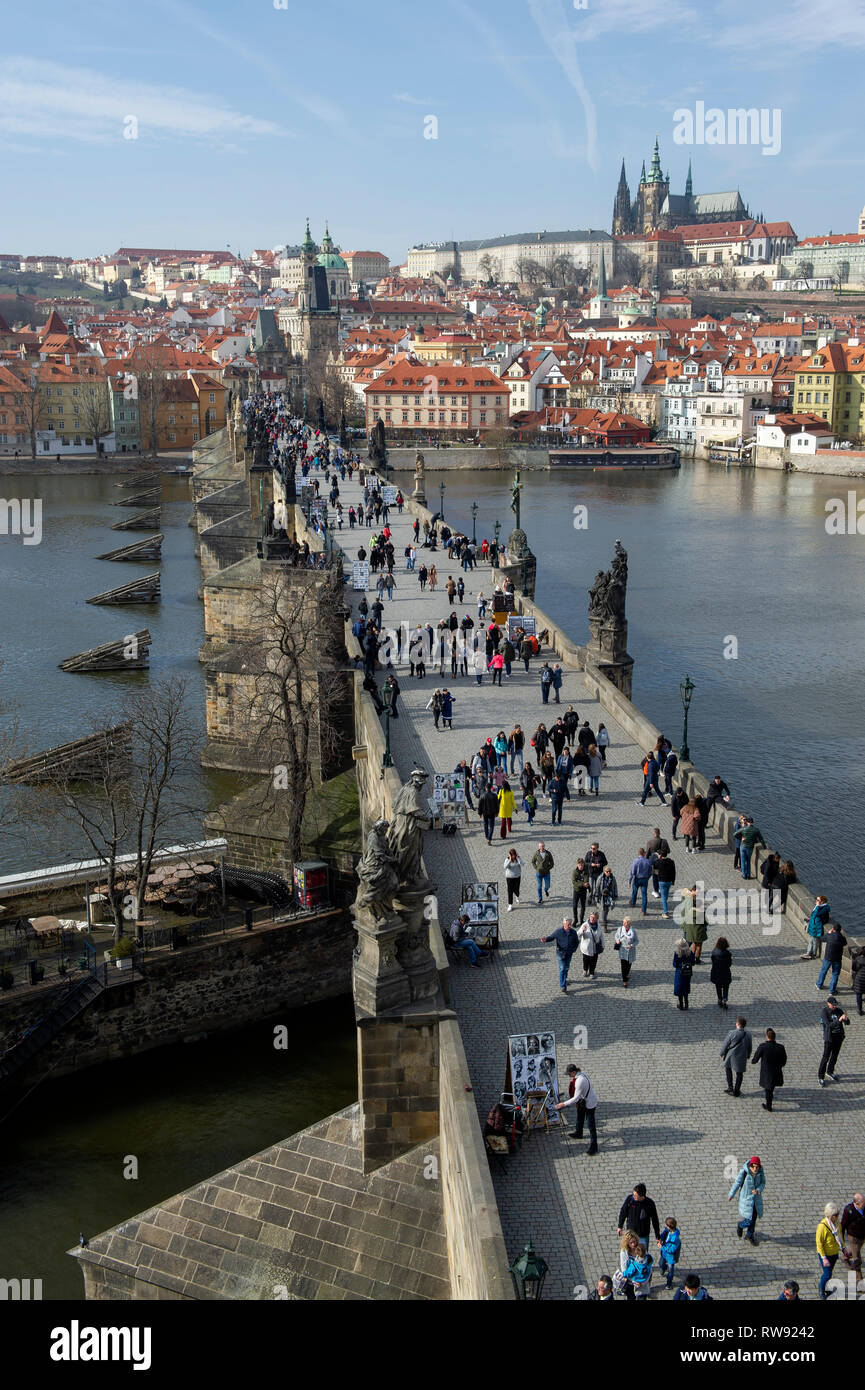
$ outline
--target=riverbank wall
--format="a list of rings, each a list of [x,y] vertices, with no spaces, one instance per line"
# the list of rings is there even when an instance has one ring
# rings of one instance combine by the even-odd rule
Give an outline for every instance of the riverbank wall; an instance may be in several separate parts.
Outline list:
[[[163,950],[137,955],[131,980],[107,989],[19,1072],[20,1083],[29,1087],[46,1076],[59,1077],[172,1044],[239,1027],[263,1017],[347,994],[350,990],[350,968],[354,934],[347,912],[336,909],[283,922],[273,921],[227,932],[223,937],[175,951]],[[41,1020],[82,978],[0,993],[0,1056]]]

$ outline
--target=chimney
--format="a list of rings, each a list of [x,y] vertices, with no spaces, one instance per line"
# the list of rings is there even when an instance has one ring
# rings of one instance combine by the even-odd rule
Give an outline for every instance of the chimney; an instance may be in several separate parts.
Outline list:
[[[67,352],[64,356],[64,362],[67,367],[70,366],[70,356]]]

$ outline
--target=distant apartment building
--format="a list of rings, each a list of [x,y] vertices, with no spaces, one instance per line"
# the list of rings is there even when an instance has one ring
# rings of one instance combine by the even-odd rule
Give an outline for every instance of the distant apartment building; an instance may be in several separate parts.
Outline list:
[[[812,413],[827,422],[838,439],[854,441],[865,437],[865,347],[857,340],[850,339],[847,343],[829,343],[797,365],[794,375],[793,403],[795,412]]]
[[[351,281],[355,285],[365,283],[374,285],[382,278],[388,274],[389,268],[389,258],[382,253],[375,251],[360,251],[343,251],[342,256],[347,266]]]
[[[404,359],[399,359],[365,388],[367,430],[371,429],[380,418],[387,429],[404,432],[468,435],[506,426],[509,416],[509,388],[490,369],[451,364],[413,363]]]
[[[491,272],[498,281],[506,283],[520,281],[520,261],[534,260],[547,270],[558,257],[565,257],[573,266],[588,270],[591,284],[597,281],[600,258],[604,259],[608,277],[614,273],[614,241],[608,232],[590,229],[556,232],[530,232],[471,241],[453,241],[418,244],[409,248],[406,263],[406,277],[428,278],[434,273],[441,274],[452,266],[457,277],[468,283],[488,278]]]
[[[807,238],[800,242],[783,259],[783,268],[790,278],[822,278],[853,287],[865,287],[865,230],[856,233]]]

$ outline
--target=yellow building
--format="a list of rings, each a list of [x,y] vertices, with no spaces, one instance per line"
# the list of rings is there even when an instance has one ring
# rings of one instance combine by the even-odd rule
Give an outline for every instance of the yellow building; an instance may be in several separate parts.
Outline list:
[[[796,413],[812,413],[827,421],[837,439],[855,441],[865,437],[865,345],[831,342],[802,360],[794,372],[793,408]]]

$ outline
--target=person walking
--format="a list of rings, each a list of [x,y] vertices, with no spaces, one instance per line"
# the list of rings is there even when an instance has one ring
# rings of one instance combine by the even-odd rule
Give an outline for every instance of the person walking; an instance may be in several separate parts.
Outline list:
[[[385,584],[388,594],[388,600],[392,602],[393,596],[393,590],[396,585],[395,577],[389,569],[385,577]]]
[[[865,1242],[865,1196],[857,1192],[851,1201],[843,1209],[840,1222],[843,1240],[843,1246],[846,1250],[845,1261],[852,1270],[861,1274],[862,1262],[861,1255],[862,1247]]]
[[[537,758],[540,759],[546,750],[549,743],[549,734],[544,723],[542,721],[538,726],[531,741],[532,745],[535,749]]]
[[[591,911],[587,920],[578,929],[583,966],[584,978],[594,978],[598,959],[604,947],[603,936],[599,925],[597,912]]]
[[[764,1090],[765,1098],[762,1108],[770,1112],[773,1108],[773,1097],[776,1089],[784,1086],[783,1068],[787,1063],[786,1049],[777,1042],[775,1031],[770,1028],[766,1030],[765,1041],[760,1043],[752,1058],[752,1065],[760,1064],[759,1085]]]
[[[519,650],[519,654],[524,663],[525,671],[528,675],[530,667],[530,661],[534,653],[534,650],[531,639],[527,634],[521,640]]]
[[[540,676],[541,690],[542,701],[545,705],[549,703],[549,698],[553,677],[552,669],[546,661],[542,668]]]
[[[622,922],[615,935],[614,944],[619,954],[623,987],[627,988],[632,966],[636,959],[636,949],[638,942],[638,937],[629,917],[624,917]]]
[[[594,899],[598,879],[608,862],[607,857],[599,846],[599,842],[592,842],[589,850],[585,857],[590,876],[590,890],[592,899]]]
[[[675,1269],[681,1255],[682,1241],[676,1218],[669,1217],[665,1220],[663,1233],[658,1241],[659,1254],[659,1272],[665,1275],[666,1288],[671,1290],[675,1274]]]
[[[669,894],[676,880],[676,868],[667,848],[658,852],[652,861],[653,877],[657,883],[663,918],[669,920]],[[666,841],[662,841],[662,845],[666,845]]]
[[[656,794],[662,804],[667,805],[659,785],[660,766],[653,750],[647,754],[642,766],[643,778],[643,784],[642,795],[637,804],[644,805],[650,792]]]
[[[607,763],[607,755],[610,745],[610,735],[604,724],[600,723],[598,728],[597,737],[597,747],[605,767]]]
[[[448,597],[449,605],[453,606],[455,597],[457,590],[457,586],[452,576],[449,575],[445,585],[445,591]]]
[[[509,784],[505,779],[498,794],[498,812],[500,820],[500,838],[505,839],[507,834],[512,828],[512,819],[515,809],[515,798]]]
[[[441,691],[436,689],[425,707],[432,710],[433,717],[436,730],[439,730],[439,724],[442,706],[441,699]]]
[[[861,947],[852,954],[851,970],[852,980],[852,987],[856,996],[858,1016],[863,1016],[863,994],[865,994],[865,947]]]
[[[494,832],[496,819],[498,815],[499,796],[488,784],[478,797],[477,807],[479,816],[483,822],[484,834],[488,844],[492,844],[492,839]]]
[[[455,702],[455,698],[446,687],[441,692],[441,716],[443,725],[452,730],[453,706]]]
[[[508,852],[504,865],[507,894],[507,912],[512,911],[515,903],[519,907],[519,898],[522,870],[522,862],[516,849],[512,847]]]
[[[653,1270],[653,1258],[648,1252],[644,1245],[640,1244],[637,1249],[630,1257],[622,1271],[622,1275],[629,1283],[633,1291],[634,1301],[646,1301],[650,1295]]]
[[[692,797],[680,810],[679,825],[685,839],[686,853],[695,853],[699,842],[699,833],[701,818],[696,798]]]
[[[826,1203],[823,1217],[816,1229],[816,1246],[820,1264],[820,1277],[818,1285],[818,1292],[821,1300],[827,1300],[831,1295],[826,1290],[843,1247],[843,1239],[840,1221],[840,1210],[837,1202],[831,1201]]]
[[[463,602],[465,590],[465,584],[462,575],[460,575],[457,581],[456,588],[457,596],[460,606]]]
[[[521,773],[524,767],[524,752],[525,736],[518,722],[512,730],[508,738],[508,751],[510,762],[510,775],[514,774],[517,762]]]
[[[664,771],[665,791],[669,796],[673,797],[673,780],[678,767],[679,762],[678,755],[671,749],[667,754],[664,765]]]
[[[438,582],[438,576],[435,564],[431,564],[429,571],[428,582],[430,592],[435,592]]]
[[[734,832],[734,838],[739,842],[740,864],[742,877],[745,881],[751,878],[751,860],[754,849],[757,845],[765,846],[765,840],[751,817],[747,817],[745,825]]]
[[[807,932],[809,940],[808,951],[799,959],[805,961],[820,958],[822,953],[822,945],[825,932],[825,928],[830,916],[830,909],[827,897],[821,894],[817,896],[814,907],[808,919]]]
[[[506,678],[510,679],[512,672],[512,664],[516,655],[515,648],[507,636],[502,645],[501,651],[504,664]]]
[[[564,916],[561,926],[548,936],[542,936],[540,940],[542,944],[555,942],[559,976],[559,988],[562,993],[567,993],[568,974],[571,961],[579,943],[577,934],[573,927],[572,919]]]
[[[661,1233],[656,1203],[648,1196],[645,1182],[638,1182],[622,1204],[617,1220],[617,1234],[621,1237],[627,1233],[633,1233],[647,1249],[652,1230],[658,1242],[661,1238]]]
[[[589,762],[588,770],[589,778],[589,792],[599,796],[599,782],[604,766],[604,762],[600,755],[597,745],[591,744],[587,751]]]
[[[421,567],[417,572],[420,587],[422,593],[425,589],[429,573],[426,565],[422,563]]]
[[[598,1153],[596,1114],[598,1099],[590,1080],[580,1067],[570,1063],[566,1069],[569,1080],[569,1095],[566,1101],[559,1102],[554,1106],[557,1111],[576,1105],[575,1127],[568,1137],[579,1139],[583,1137],[584,1123],[588,1123],[590,1143],[585,1156],[591,1156]]]
[[[391,718],[398,718],[397,699],[400,692],[400,687],[394,675],[389,674],[385,683],[385,704],[390,706],[391,714]]]
[[[494,652],[489,664],[489,668],[492,672],[492,683],[494,687],[497,683],[501,689],[504,664],[504,658],[502,652]]]
[[[548,747],[540,759],[539,764],[539,769],[541,777],[542,794],[549,796],[549,785],[555,773],[555,763],[553,753]]]
[[[561,823],[562,819],[563,802],[567,793],[567,786],[565,780],[555,771],[548,785],[551,807],[551,824]]]
[[[477,595],[477,602],[478,618],[480,622],[485,620],[487,605],[487,601],[482,591],[479,591]]]
[[[694,963],[694,956],[687,941],[683,939],[676,944],[673,960],[674,976],[673,989],[674,995],[677,999],[677,1009],[687,1011]]]
[[[544,842],[540,842],[531,862],[536,874],[538,904],[542,905],[545,895],[548,899],[550,894],[551,872],[554,867],[554,860],[552,854],[547,850]]]
[[[677,838],[677,830],[679,826],[682,809],[688,805],[689,798],[684,788],[680,787],[675,792],[672,797],[671,803],[672,819],[672,838],[675,842]]]
[[[831,977],[829,989],[830,994],[835,994],[842,964],[844,948],[847,944],[847,940],[837,923],[830,923],[828,932],[825,937],[823,961],[817,979],[816,986],[818,990],[822,989],[826,976],[831,971]]]
[[[834,996],[830,994],[821,1012],[821,1024],[823,1032],[824,1047],[818,1070],[818,1085],[825,1087],[825,1076],[834,1081],[841,1079],[835,1070],[839,1054],[845,1039],[844,1029],[849,1025],[849,1017],[841,1008]]]
[[[618,887],[616,879],[610,866],[607,863],[604,867],[600,876],[595,883],[593,899],[599,907],[602,928],[605,933],[611,930],[607,923],[610,912],[615,908],[618,896]]]
[[[711,955],[710,982],[715,985],[718,1005],[723,1010],[728,1009],[728,1000],[729,988],[732,977],[732,955],[727,938],[720,936],[717,941]]]
[[[555,703],[560,703],[560,694],[563,682],[563,672],[558,662],[553,665],[552,672],[551,683],[555,698]]]
[[[494,740],[493,745],[496,756],[498,766],[506,768],[507,764],[507,754],[508,740],[503,730],[500,730]]]
[[[694,964],[701,963],[702,949],[708,935],[705,919],[705,911],[701,892],[696,884],[682,893],[682,912],[683,934],[694,953]]]
[[[645,918],[647,914],[647,889],[649,880],[651,876],[651,863],[647,857],[644,847],[640,849],[630,868],[628,881],[631,886],[631,896],[630,903],[632,907],[636,905],[637,895],[641,894],[642,914]]]
[[[590,889],[590,877],[588,869],[583,858],[579,858],[572,873],[572,908],[574,920],[581,923],[584,919]]]
[[[746,1019],[740,1015],[736,1020],[736,1026],[725,1037],[719,1054],[724,1065],[727,1083],[725,1094],[738,1097],[741,1092],[741,1086],[745,1070],[752,1051],[752,1038],[746,1027]]]
[[[749,1243],[755,1246],[758,1244],[755,1233],[757,1219],[763,1216],[763,1194],[766,1184],[765,1172],[758,1156],[753,1156],[740,1170],[732,1186],[728,1198],[731,1202],[738,1192],[738,1210],[740,1219],[737,1225],[737,1236],[741,1239],[744,1234]]]

